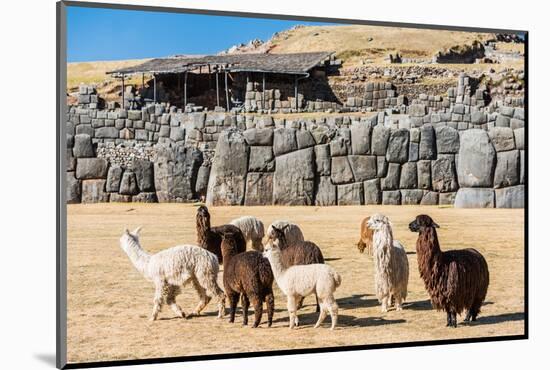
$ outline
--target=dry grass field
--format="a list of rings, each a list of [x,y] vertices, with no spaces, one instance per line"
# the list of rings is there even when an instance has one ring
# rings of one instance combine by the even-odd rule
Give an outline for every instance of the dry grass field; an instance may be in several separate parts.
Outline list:
[[[299,313],[301,327],[289,331],[285,299],[278,287],[274,287],[276,309],[273,328],[266,328],[264,313],[262,328],[242,327],[239,312],[235,324],[216,318],[214,303],[207,305],[204,316],[178,320],[166,306],[155,323],[148,320],[152,306],[153,286],[138,273],[119,246],[119,238],[125,227],[132,228],[142,225],[141,242],[146,251],[155,252],[179,244],[195,242],[195,206],[178,204],[108,204],[82,205],[68,205],[68,361],[73,362],[115,360],[305,348],[383,343],[394,343],[437,339],[468,338],[524,334],[524,269],[523,210],[493,209],[458,209],[421,206],[271,207],[211,207],[213,225],[224,223],[238,216],[252,214],[262,219],[266,226],[275,219],[288,219],[300,224],[307,239],[315,241],[322,249],[327,262],[341,273],[344,282],[335,294],[341,310],[339,324],[335,331],[329,331],[329,318],[320,329],[312,329],[316,319],[313,297],[306,298],[306,305]],[[488,295],[478,322],[453,329],[445,327],[446,315],[432,309],[418,272],[415,251],[416,234],[408,231],[407,224],[419,213],[429,213],[440,226],[439,235],[442,249],[473,247],[481,251],[488,261],[491,277]],[[389,216],[394,225],[394,236],[402,242],[407,250],[410,264],[409,295],[403,311],[382,314],[373,293],[372,258],[358,253],[356,246],[361,218],[379,211]],[[177,298],[184,311],[190,312],[199,299],[190,286]]]

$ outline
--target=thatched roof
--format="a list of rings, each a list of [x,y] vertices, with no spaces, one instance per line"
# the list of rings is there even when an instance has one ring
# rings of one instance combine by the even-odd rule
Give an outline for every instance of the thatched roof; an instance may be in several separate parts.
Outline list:
[[[158,73],[180,73],[191,70],[194,70],[202,66],[219,66],[231,72],[257,72],[291,74],[298,74],[305,75],[310,70],[316,66],[321,64],[331,56],[332,52],[313,52],[309,53],[275,54],[242,54],[220,55],[193,57],[181,57],[159,58],[150,60],[140,65],[120,69],[108,72],[110,74]]]

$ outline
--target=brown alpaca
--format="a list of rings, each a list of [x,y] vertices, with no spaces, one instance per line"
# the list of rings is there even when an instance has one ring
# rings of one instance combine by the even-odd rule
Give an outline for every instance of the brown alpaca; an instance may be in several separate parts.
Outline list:
[[[215,254],[218,258],[219,263],[223,264],[223,257],[221,251],[222,234],[226,234],[226,238],[234,238],[237,249],[240,254],[246,250],[246,241],[241,231],[238,227],[231,225],[223,225],[215,227],[211,227],[210,220],[210,214],[206,206],[200,206],[197,211],[196,219],[197,239],[198,245]]]
[[[426,289],[430,295],[432,304],[437,310],[445,310],[447,314],[447,326],[456,327],[457,323],[456,315],[468,310],[464,321],[476,320],[486,295],[489,283],[489,274],[487,262],[483,256],[475,249],[470,249],[453,250],[442,252],[439,245],[436,230],[439,226],[427,215],[420,215],[408,225],[412,232],[419,232],[416,248],[420,275],[424,281]]]
[[[360,238],[357,244],[357,247],[360,253],[364,253],[365,249],[367,251],[367,255],[372,256],[373,254],[373,237],[374,231],[367,226],[368,222],[370,219],[370,217],[367,217],[362,220],[360,230]]]
[[[224,233],[221,247],[223,258],[223,280],[225,292],[230,304],[230,323],[234,323],[236,308],[240,294],[243,313],[243,325],[248,325],[248,309],[251,301],[254,307],[255,315],[253,327],[256,328],[260,324],[263,311],[263,303],[265,300],[267,307],[268,323],[268,327],[272,326],[272,321],[274,310],[274,297],[272,287],[274,278],[269,261],[259,252],[255,251],[250,251],[242,253],[238,251],[235,238],[231,237],[227,238]]]
[[[272,225],[272,236],[273,240],[278,240],[281,252],[281,262],[285,268],[295,265],[321,264],[325,263],[324,257],[321,250],[315,243],[308,241],[295,242],[291,244],[287,243],[284,231],[284,228],[278,228]],[[320,312],[320,309],[317,296],[316,297],[316,312]],[[303,296],[298,304],[298,309],[302,307],[304,299]]]

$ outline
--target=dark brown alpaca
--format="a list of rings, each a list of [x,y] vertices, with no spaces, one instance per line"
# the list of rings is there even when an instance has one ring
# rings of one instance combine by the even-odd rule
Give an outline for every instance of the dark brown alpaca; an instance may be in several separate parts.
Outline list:
[[[439,245],[436,230],[439,226],[427,215],[420,215],[408,225],[412,232],[419,232],[416,248],[420,275],[424,281],[426,289],[431,297],[432,305],[438,310],[445,310],[447,314],[447,326],[456,327],[457,323],[456,315],[468,310],[464,321],[476,320],[486,295],[489,283],[489,274],[487,262],[483,256],[475,249],[470,249],[453,250],[442,252]]]
[[[368,227],[367,224],[371,217],[367,217],[362,220],[360,230],[360,238],[357,244],[357,247],[360,253],[362,253],[366,250],[368,255],[372,256],[373,252],[373,237],[374,231]]]
[[[232,225],[223,225],[215,227],[211,227],[210,220],[210,214],[206,206],[200,206],[197,211],[196,219],[197,239],[198,245],[215,254],[218,258],[219,264],[223,263],[223,257],[221,251],[222,234],[226,234],[226,238],[234,238],[237,249],[240,254],[246,250],[246,241],[240,229]]]
[[[281,261],[284,268],[295,265],[324,264],[325,262],[324,257],[319,247],[315,243],[308,241],[297,242],[289,245],[286,240],[284,232],[284,227],[280,229],[272,225],[273,230],[272,235],[274,240],[279,240],[279,244],[281,252]],[[320,312],[320,309],[317,296],[316,297],[316,312]],[[298,305],[298,309],[302,307],[304,298],[302,298]]]
[[[272,287],[274,278],[269,261],[258,251],[239,252],[236,243],[235,238],[231,237],[227,238],[225,234],[223,235],[221,248],[223,257],[223,280],[225,292],[230,304],[230,323],[234,323],[236,308],[240,295],[243,314],[243,325],[248,325],[248,309],[251,301],[254,307],[255,315],[253,327],[258,327],[261,321],[263,310],[263,302],[266,301],[269,328],[272,324],[274,309],[274,297]]]

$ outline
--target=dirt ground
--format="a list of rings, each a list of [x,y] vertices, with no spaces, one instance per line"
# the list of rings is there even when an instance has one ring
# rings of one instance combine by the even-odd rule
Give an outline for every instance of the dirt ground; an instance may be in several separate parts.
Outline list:
[[[306,298],[306,305],[299,313],[301,327],[293,331],[289,330],[285,299],[278,287],[274,287],[276,309],[273,328],[267,328],[264,314],[262,328],[241,327],[242,317],[238,314],[235,324],[216,318],[216,306],[210,302],[201,317],[178,319],[168,307],[164,307],[157,322],[150,322],[148,318],[152,308],[153,286],[138,273],[119,246],[119,238],[124,229],[142,225],[141,244],[148,252],[155,252],[178,244],[195,243],[195,205],[169,204],[106,204],[84,205],[68,205],[68,359],[70,363],[79,362],[163,357],[383,343],[395,343],[438,339],[467,338],[524,334],[524,267],[523,210],[491,209],[460,209],[416,206],[282,207],[219,207],[210,209],[213,225],[225,223],[238,216],[251,215],[259,217],[267,227],[275,219],[288,219],[300,225],[306,238],[315,242],[321,247],[328,263],[342,275],[343,282],[336,295],[340,310],[339,325],[335,331],[330,331],[328,318],[322,328],[312,329],[317,318],[313,297]],[[433,310],[418,271],[415,250],[416,234],[408,231],[407,224],[419,213],[427,213],[440,225],[439,236],[442,249],[473,247],[483,253],[489,264],[491,279],[487,298],[478,322],[453,329],[445,327],[446,317],[444,313]],[[359,253],[356,247],[361,219],[376,212],[385,213],[393,222],[394,237],[402,242],[407,250],[410,264],[409,294],[403,311],[382,313],[373,292],[373,258]],[[177,302],[189,313],[199,300],[191,286],[184,288]]]

